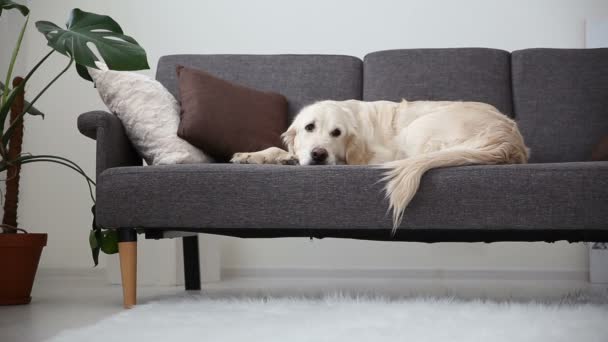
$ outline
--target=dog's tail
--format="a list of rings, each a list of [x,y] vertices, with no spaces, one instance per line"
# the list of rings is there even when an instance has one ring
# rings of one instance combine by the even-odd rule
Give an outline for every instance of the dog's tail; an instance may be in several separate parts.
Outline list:
[[[422,177],[425,172],[434,168],[480,164],[526,163],[529,151],[523,143],[523,139],[516,139],[514,143],[512,138],[500,141],[485,141],[483,145],[467,143],[449,148],[383,164],[382,168],[388,169],[383,180],[388,182],[385,187],[386,196],[389,200],[389,210],[392,209],[393,227],[392,234],[394,235],[402,220],[404,211],[414,196],[419,186]],[[522,137],[517,133],[516,138]],[[486,139],[478,139],[482,141]]]

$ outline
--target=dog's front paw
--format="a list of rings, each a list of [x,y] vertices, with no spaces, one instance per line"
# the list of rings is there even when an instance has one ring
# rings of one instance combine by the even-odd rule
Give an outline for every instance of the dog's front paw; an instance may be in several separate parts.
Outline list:
[[[288,156],[281,158],[278,159],[278,164],[285,165],[299,165],[299,159],[294,155],[288,155]]]
[[[265,160],[264,156],[258,153],[252,152],[254,153],[235,153],[230,161],[231,163],[240,164],[262,164],[266,161]]]

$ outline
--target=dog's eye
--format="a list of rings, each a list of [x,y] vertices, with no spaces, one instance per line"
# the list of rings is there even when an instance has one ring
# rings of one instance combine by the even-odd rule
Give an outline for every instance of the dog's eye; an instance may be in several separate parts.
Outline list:
[[[311,123],[307,125],[306,124],[305,129],[306,131],[311,132],[314,130],[315,126],[313,123]]]
[[[341,131],[339,129],[335,129],[329,133],[333,137],[337,137],[341,135]]]

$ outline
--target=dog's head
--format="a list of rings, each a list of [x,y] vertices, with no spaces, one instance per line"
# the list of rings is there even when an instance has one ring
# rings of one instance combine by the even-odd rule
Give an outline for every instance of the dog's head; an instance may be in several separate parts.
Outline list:
[[[285,144],[290,152],[297,156],[301,165],[325,165],[348,164],[364,164],[360,157],[363,153],[361,144],[358,138],[355,115],[349,107],[338,102],[332,101],[322,101],[308,106],[302,109],[286,132],[282,136]]]

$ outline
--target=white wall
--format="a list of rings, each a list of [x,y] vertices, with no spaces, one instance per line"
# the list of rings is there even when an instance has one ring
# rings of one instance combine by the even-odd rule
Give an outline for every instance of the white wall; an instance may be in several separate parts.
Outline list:
[[[608,0],[467,1],[352,1],[285,1],[278,0],[256,1],[184,1],[107,0],[103,1],[31,0],[34,20],[45,19],[61,24],[72,7],[111,15],[146,48],[153,69],[160,55],[176,53],[309,53],[348,54],[361,57],[374,50],[400,48],[481,46],[511,50],[533,47],[579,48],[584,46],[584,19],[608,15]],[[307,239],[247,240],[220,238],[223,268],[350,268],[509,269],[587,271],[587,250],[583,245],[565,243],[434,244],[369,242],[330,239],[311,242]],[[86,236],[90,225],[89,204],[84,182],[72,173],[54,166],[28,166],[24,172],[21,215],[23,224],[37,231],[49,232],[49,243],[42,260],[43,267],[86,267],[90,265]],[[58,83],[38,105],[49,115],[45,121],[31,117],[26,126],[26,150],[36,153],[54,153],[73,158],[92,174],[94,170],[94,143],[79,134],[75,127],[76,116],[86,110],[103,108],[94,89],[72,72]],[[45,50],[43,37],[31,28],[27,35],[28,61],[30,66]],[[38,87],[64,64],[66,59],[54,58],[31,89]]]
[[[20,12],[14,10],[9,11],[4,11],[0,20],[0,42],[1,46],[0,51],[0,73],[1,81],[4,83],[11,56],[18,37],[19,31],[23,25],[24,19]],[[22,57],[27,55],[27,46],[22,46],[20,51]],[[24,63],[22,59],[17,60],[16,68],[23,68]]]

